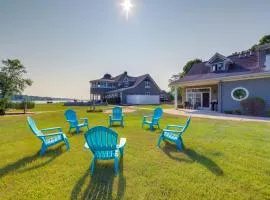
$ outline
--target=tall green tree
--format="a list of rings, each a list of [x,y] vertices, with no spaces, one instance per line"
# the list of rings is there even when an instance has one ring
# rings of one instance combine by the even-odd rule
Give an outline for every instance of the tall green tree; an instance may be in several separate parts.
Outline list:
[[[179,79],[180,78],[184,77],[190,70],[194,64],[197,64],[202,62],[202,60],[197,58],[196,59],[190,60],[184,65],[182,72],[181,72],[177,74],[172,75],[170,79],[169,78],[169,83],[171,83]],[[178,88],[178,91],[179,99],[183,98],[182,97],[182,89],[180,88]],[[170,87],[171,92],[173,95],[173,89],[174,88]]]
[[[11,95],[21,94],[27,86],[31,86],[32,84],[32,80],[25,78],[24,77],[27,73],[26,69],[22,63],[17,59],[5,59],[7,60],[2,60],[3,67],[2,65],[0,68],[0,114],[4,114],[5,113],[6,105],[8,101],[13,96]]]
[[[270,43],[270,35],[266,35],[262,37],[259,41],[259,45],[263,45],[269,43]]]
[[[254,51],[255,49],[258,45],[262,45],[270,43],[270,35],[265,35],[259,40],[258,44],[254,44],[250,49],[250,50]]]

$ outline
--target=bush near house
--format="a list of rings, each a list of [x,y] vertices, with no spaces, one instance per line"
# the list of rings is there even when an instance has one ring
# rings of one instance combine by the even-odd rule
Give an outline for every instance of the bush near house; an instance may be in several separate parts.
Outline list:
[[[266,117],[270,117],[270,108],[268,111],[267,109],[266,116]]]
[[[225,110],[224,113],[227,114],[233,114],[233,111],[231,110]]]
[[[248,98],[242,101],[241,102],[240,104],[244,114],[255,116],[260,116],[264,114],[265,108],[265,103],[264,99],[263,99],[259,97],[250,97],[252,98]]]

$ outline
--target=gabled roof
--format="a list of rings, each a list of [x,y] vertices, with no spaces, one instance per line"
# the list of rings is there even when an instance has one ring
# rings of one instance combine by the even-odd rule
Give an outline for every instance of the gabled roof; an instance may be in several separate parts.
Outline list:
[[[260,65],[259,67],[259,62],[260,56],[258,51],[248,51],[238,54],[234,54],[227,57],[224,56],[218,53],[217,53],[208,61],[196,64],[194,64],[190,70],[187,74],[187,75],[171,83],[171,85],[177,84],[178,83],[182,83],[195,81],[212,80],[223,79],[232,76],[232,77],[245,75],[265,73],[265,69],[263,69]],[[227,72],[211,72],[209,67],[209,63],[214,61],[217,57],[224,59],[225,62],[229,60],[230,66]]]
[[[213,54],[215,55],[211,57],[208,61],[208,63],[211,63],[215,61],[215,59],[220,58],[221,60],[225,60],[228,58],[226,57],[221,54],[217,52],[218,53]]]
[[[147,78],[148,78],[154,83],[156,87],[160,90],[159,86],[156,83],[149,74],[147,74],[140,76],[136,77],[132,77],[136,79],[134,84],[132,86],[125,88],[119,88],[121,89],[113,90],[106,93],[115,93],[124,91],[135,88],[143,81]]]

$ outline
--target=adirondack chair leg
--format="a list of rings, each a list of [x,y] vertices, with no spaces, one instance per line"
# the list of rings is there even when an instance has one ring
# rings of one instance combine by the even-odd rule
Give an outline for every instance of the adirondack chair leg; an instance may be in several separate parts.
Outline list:
[[[47,148],[46,145],[42,144],[41,151],[40,149],[40,154],[42,157],[45,153]]]
[[[116,157],[114,163],[115,173],[117,176],[118,172],[118,157]]]
[[[68,141],[66,137],[64,140],[67,150],[71,149],[70,148],[69,142]]]
[[[150,126],[150,130],[153,131],[154,131],[154,125],[152,123]]]
[[[179,139],[181,143],[182,149],[186,149],[185,148],[182,138],[180,137]]]
[[[95,165],[95,158],[93,158],[91,165],[90,174],[92,175],[94,171]]]
[[[123,128],[123,120],[121,120],[121,125]]]
[[[180,140],[178,140],[180,139],[176,140],[177,149],[180,151],[182,151],[182,145]]]
[[[72,128],[70,126],[69,130],[69,134]]]
[[[80,132],[80,128],[78,127],[76,127],[76,133],[78,134]]]
[[[159,138],[158,141],[157,147],[158,146],[160,149],[160,144],[163,139],[163,133],[162,133]]]
[[[142,123],[142,129],[144,126],[144,120]]]

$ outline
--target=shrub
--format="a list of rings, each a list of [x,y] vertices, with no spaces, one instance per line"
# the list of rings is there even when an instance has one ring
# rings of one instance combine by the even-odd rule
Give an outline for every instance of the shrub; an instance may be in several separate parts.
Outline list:
[[[252,98],[248,98],[240,102],[241,107],[244,113],[248,115],[256,116],[260,116],[264,113],[265,107],[265,102],[262,98],[258,97],[250,97]]]
[[[233,111],[233,114],[240,115],[242,114],[241,110],[237,109]]]
[[[233,111],[231,110],[225,110],[224,113],[227,114],[233,114]]]
[[[180,104],[176,106],[179,108],[182,109],[184,108],[184,105],[182,104]]]
[[[86,111],[89,113],[98,112],[103,112],[103,110],[101,109],[90,109]]]
[[[270,117],[270,109],[268,109],[266,113],[266,117]]]

